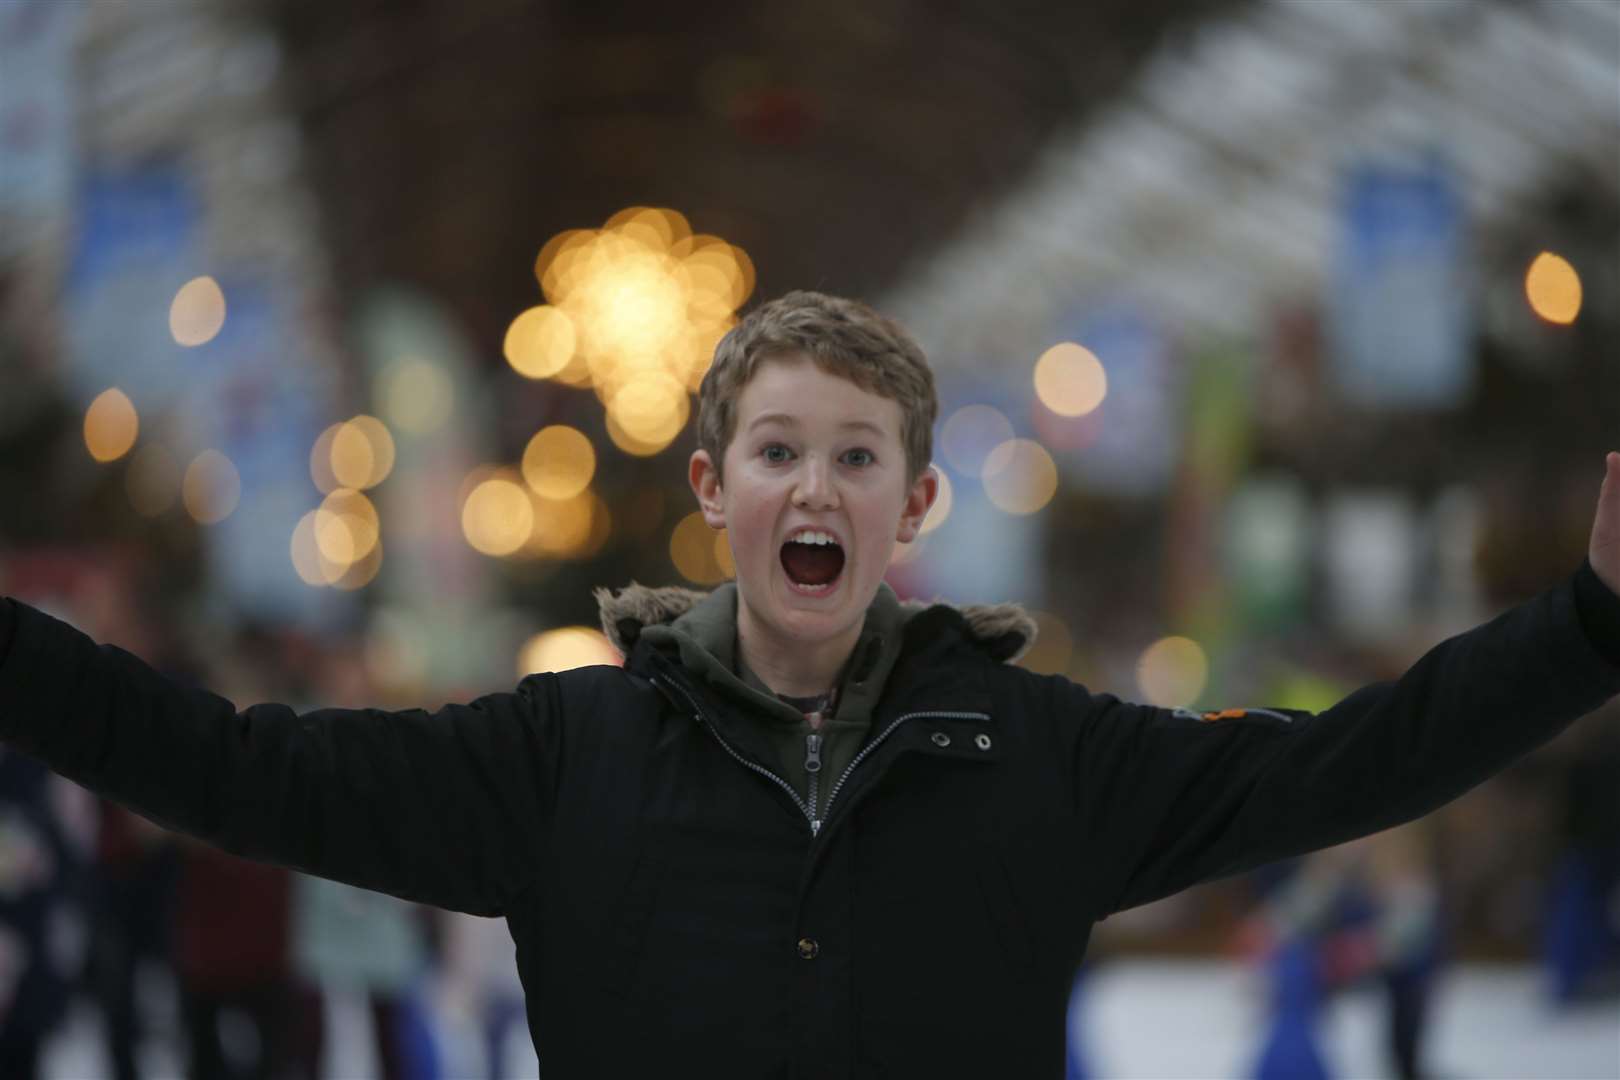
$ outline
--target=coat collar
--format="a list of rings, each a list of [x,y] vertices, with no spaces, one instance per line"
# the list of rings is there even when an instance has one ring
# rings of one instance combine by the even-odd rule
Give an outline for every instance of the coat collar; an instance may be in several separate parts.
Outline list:
[[[906,600],[902,605],[908,610],[907,637],[913,637],[912,625],[923,619],[923,626],[957,623],[968,645],[995,662],[1014,663],[1033,645],[1036,635],[1036,621],[1019,605],[1010,603],[953,605],[939,601],[929,604]],[[707,598],[710,593],[679,587],[648,587],[633,583],[615,592],[603,587],[595,591],[603,632],[611,643],[628,657],[645,626],[669,624]]]

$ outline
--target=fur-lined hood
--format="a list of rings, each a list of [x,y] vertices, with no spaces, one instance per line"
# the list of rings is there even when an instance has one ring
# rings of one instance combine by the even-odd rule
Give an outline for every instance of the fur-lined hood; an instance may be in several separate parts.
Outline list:
[[[594,594],[598,602],[602,628],[609,641],[626,656],[645,626],[667,624],[689,611],[708,596],[707,592],[676,586],[650,587],[632,583],[615,593],[607,588],[598,588]],[[1020,605],[1010,603],[953,605],[926,604],[906,600],[901,606],[909,617],[934,606],[952,606],[962,614],[974,643],[993,659],[1013,664],[1025,654],[1035,641],[1037,629],[1035,621]]]

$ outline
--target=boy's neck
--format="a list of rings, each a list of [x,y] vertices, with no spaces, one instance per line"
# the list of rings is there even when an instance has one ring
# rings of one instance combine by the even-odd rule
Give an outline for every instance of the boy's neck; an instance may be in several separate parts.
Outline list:
[[[750,616],[745,604],[738,604],[738,645],[742,661],[773,693],[801,698],[823,694],[832,689],[844,665],[859,639],[862,626],[859,622],[837,638],[811,643],[777,638],[758,627]]]

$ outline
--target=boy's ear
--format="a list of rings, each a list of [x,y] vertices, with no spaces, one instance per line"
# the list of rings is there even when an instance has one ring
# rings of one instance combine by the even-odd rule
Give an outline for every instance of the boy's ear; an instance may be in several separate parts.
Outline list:
[[[725,520],[719,471],[707,450],[700,449],[694,451],[689,461],[689,483],[697,499],[706,522],[712,528],[717,530],[725,527]]]
[[[928,512],[936,500],[939,489],[939,476],[931,464],[920,474],[908,493],[902,509],[897,536],[898,542],[911,543],[917,536]]]

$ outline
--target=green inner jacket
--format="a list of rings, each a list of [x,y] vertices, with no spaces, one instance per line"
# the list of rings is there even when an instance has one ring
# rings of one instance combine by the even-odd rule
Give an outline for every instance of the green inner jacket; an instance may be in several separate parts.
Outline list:
[[[653,645],[677,648],[683,666],[697,678],[746,707],[746,714],[758,719],[776,752],[775,768],[809,803],[810,775],[806,768],[809,735],[822,736],[814,818],[824,819],[829,794],[862,746],[871,724],[872,711],[898,655],[907,614],[892,589],[881,583],[867,611],[859,638],[840,675],[832,714],[817,730],[798,709],[776,696],[742,661],[737,644],[737,591],[735,583],[726,583],[670,624],[648,626],[642,632]]]

